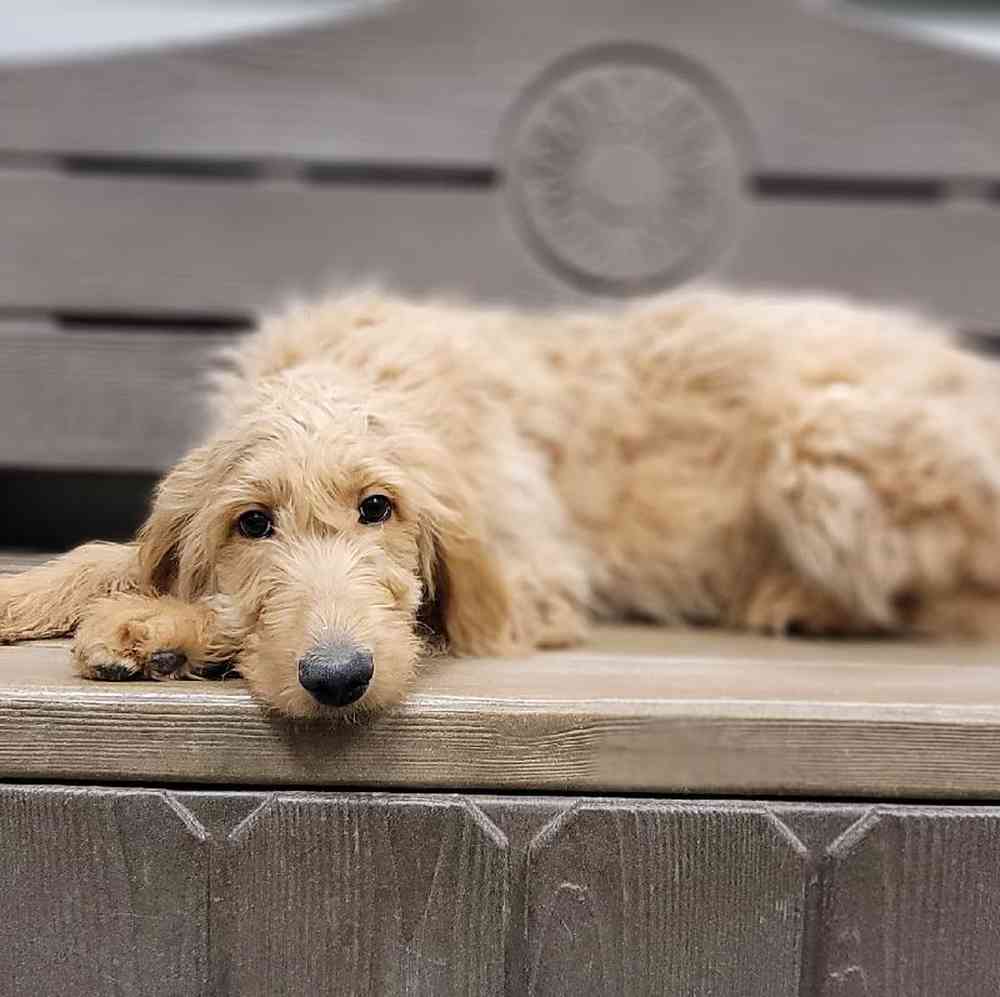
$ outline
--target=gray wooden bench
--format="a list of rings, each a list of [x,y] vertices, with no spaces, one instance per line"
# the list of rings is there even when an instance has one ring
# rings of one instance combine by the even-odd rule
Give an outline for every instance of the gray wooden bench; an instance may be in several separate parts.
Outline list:
[[[1000,651],[996,648],[804,643],[636,627],[601,630],[588,648],[517,661],[448,661],[424,676],[407,705],[364,728],[296,729],[264,719],[240,682],[103,685],[72,676],[65,641],[0,649],[0,969],[0,993],[153,995],[398,994],[900,995],[994,995],[1000,987],[1000,807],[990,806],[1000,792]]]
[[[426,0],[387,5],[331,26],[209,47],[0,70],[0,466],[158,471],[178,455],[200,428],[198,374],[217,335],[293,292],[312,292],[331,280],[383,277],[404,290],[458,290],[482,298],[540,304],[594,301],[594,292],[625,294],[704,274],[740,283],[823,288],[926,306],[977,332],[1000,328],[1000,202],[996,199],[1000,135],[996,114],[1000,64],[899,38],[838,15],[839,6],[764,0],[691,4],[567,0]],[[556,140],[568,128],[573,157]]]
[[[992,997],[1000,991],[1000,648],[771,641],[633,627],[602,630],[587,648],[511,662],[458,661],[427,672],[409,703],[364,729],[296,729],[264,719],[239,682],[99,685],[72,676],[65,641],[0,649],[0,995],[569,995]],[[884,32],[835,3],[717,2],[413,0],[323,27],[226,44],[0,71],[0,547],[52,544],[132,528],[150,482],[201,430],[202,379],[214,351],[285,294],[375,275],[405,290],[457,290],[479,298],[535,304],[601,302],[707,275],[739,283],[819,287],[927,307],[983,338],[1000,328],[1000,65]],[[0,570],[18,570],[32,558],[7,555]]]

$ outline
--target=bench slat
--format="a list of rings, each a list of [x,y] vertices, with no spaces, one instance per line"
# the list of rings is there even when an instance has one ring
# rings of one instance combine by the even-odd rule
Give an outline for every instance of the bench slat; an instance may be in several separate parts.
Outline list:
[[[41,331],[0,323],[0,426],[0,466],[57,469],[160,471],[177,459],[204,428],[206,379],[226,338],[217,335]]]
[[[222,313],[273,305],[293,291],[312,292],[330,283],[382,277],[403,290],[460,290],[477,298],[534,303],[586,301],[537,261],[512,229],[502,194],[495,190],[353,185],[286,185],[85,177],[30,172],[0,174],[0,307]],[[885,301],[911,302],[977,328],[1000,323],[1000,205],[978,204],[962,211],[946,202],[887,203],[843,200],[764,198],[749,206],[741,235],[715,268],[715,274],[748,283],[829,288]]]
[[[386,6],[359,18],[260,39],[59,66],[8,69],[0,75],[0,114],[3,149],[46,153],[85,152],[207,157],[286,157],[367,163],[494,164],[502,119],[525,86],[556,59],[587,46],[631,39],[660,47],[701,64],[738,98],[754,131],[754,167],[757,171],[996,177],[1000,150],[1000,123],[995,112],[1000,68],[990,61],[893,36],[877,27],[837,19],[830,6],[773,0],[668,4],[631,0],[610,6],[605,0],[474,0],[424,0]]]

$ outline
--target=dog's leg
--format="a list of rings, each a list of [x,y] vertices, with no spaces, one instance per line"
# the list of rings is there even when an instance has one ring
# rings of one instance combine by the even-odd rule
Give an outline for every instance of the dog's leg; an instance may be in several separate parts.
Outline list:
[[[827,600],[821,616],[833,605],[844,613],[847,632],[872,631],[980,636],[1000,634],[1000,452],[980,419],[982,401],[959,394],[921,400],[867,386],[839,385],[809,396],[797,416],[779,431],[761,481],[758,506],[774,532],[785,559],[809,589],[822,593]]]
[[[111,679],[146,676],[158,678],[185,675],[209,674],[227,668],[241,647],[247,632],[236,610],[220,595],[191,604],[168,596],[145,594],[141,591],[136,545],[130,544],[89,543],[32,570],[0,578],[0,643],[76,634],[73,653],[77,670],[89,677]]]
[[[852,615],[827,592],[807,579],[789,570],[767,571],[755,580],[747,602],[735,622],[739,625],[763,633],[778,636],[836,637],[870,632],[872,628]]]
[[[97,601],[88,608],[78,627],[72,653],[76,669],[86,677],[107,680],[143,678],[217,677],[233,669],[235,660],[246,638],[247,629],[236,607],[223,596],[214,596],[191,604],[169,596],[151,596],[134,593],[121,593]]]
[[[75,630],[84,612],[95,600],[116,592],[134,590],[138,585],[136,547],[131,544],[92,543],[83,546],[31,570],[0,578],[0,643],[68,635]]]

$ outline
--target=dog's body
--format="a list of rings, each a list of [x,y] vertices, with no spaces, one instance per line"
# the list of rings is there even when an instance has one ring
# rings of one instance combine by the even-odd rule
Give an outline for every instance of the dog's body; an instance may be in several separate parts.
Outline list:
[[[136,545],[90,545],[36,571],[0,582],[0,640],[76,632],[75,657],[84,674],[102,677],[184,675],[233,658],[264,703],[293,716],[338,715],[399,700],[408,685],[428,627],[440,633],[456,653],[495,654],[580,641],[592,616],[638,616],[666,623],[694,622],[777,632],[986,636],[1000,634],[1000,369],[951,345],[943,330],[913,316],[820,299],[758,297],[696,290],[606,312],[541,316],[357,293],[275,317],[244,344],[218,399],[218,432],[167,476]]]

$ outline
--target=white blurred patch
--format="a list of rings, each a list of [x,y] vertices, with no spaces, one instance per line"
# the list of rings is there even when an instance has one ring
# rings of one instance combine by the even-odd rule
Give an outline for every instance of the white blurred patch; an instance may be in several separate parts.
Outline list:
[[[386,7],[386,0],[168,0],[0,0],[0,62],[17,63],[71,59],[172,45],[202,43],[298,27],[352,16]]]
[[[941,47],[1000,58],[1000,4],[983,0],[902,0],[803,0],[804,5],[848,18],[856,25],[867,26]]]

